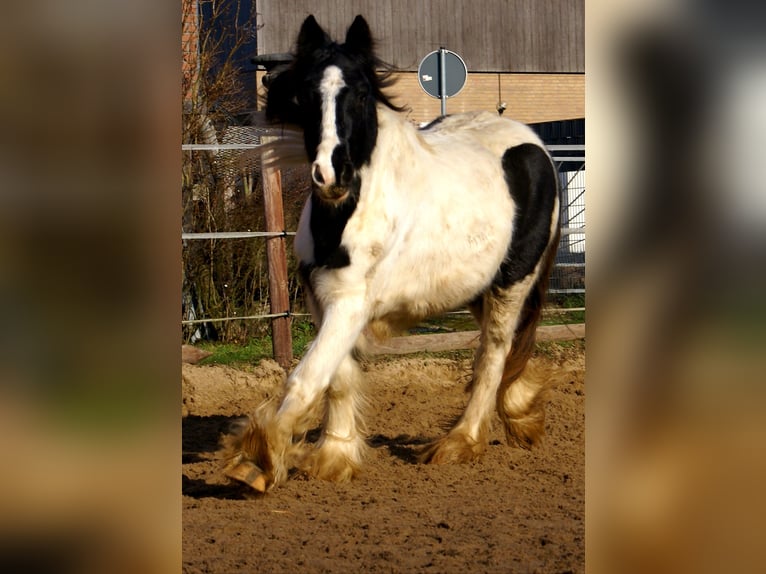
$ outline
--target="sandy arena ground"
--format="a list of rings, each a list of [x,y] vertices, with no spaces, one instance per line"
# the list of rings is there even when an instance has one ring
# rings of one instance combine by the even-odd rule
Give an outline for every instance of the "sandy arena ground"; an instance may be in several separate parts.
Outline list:
[[[255,495],[227,481],[219,472],[218,441],[233,420],[250,413],[264,398],[277,395],[286,373],[272,360],[247,368],[183,365],[183,560],[185,573],[368,572],[460,572],[565,573],[584,572],[584,341],[564,346],[550,345],[535,358],[556,368],[547,410],[545,442],[531,451],[508,448],[497,419],[484,458],[472,464],[435,466],[417,464],[414,456],[423,443],[441,435],[443,427],[460,414],[467,398],[463,388],[471,370],[471,360],[466,353],[439,358],[412,355],[406,358],[377,357],[364,364],[370,410],[368,418],[372,454],[362,475],[349,483],[336,484],[298,476],[265,495]]]

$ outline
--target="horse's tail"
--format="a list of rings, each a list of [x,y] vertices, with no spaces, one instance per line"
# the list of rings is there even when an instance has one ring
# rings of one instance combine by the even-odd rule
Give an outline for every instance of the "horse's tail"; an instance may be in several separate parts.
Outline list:
[[[497,396],[496,407],[499,415],[504,424],[508,443],[528,449],[544,435],[544,401],[548,386],[549,374],[531,360],[535,347],[536,329],[545,300],[550,273],[555,259],[560,233],[558,228],[546,248],[537,277],[525,300],[514,335],[511,349],[506,359],[503,373]]]

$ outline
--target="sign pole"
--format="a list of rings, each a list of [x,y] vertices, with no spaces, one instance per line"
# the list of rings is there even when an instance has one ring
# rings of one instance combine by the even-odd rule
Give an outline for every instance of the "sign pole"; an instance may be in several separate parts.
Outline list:
[[[446,116],[446,101],[447,97],[446,90],[446,65],[445,61],[446,57],[446,50],[444,47],[440,47],[439,52],[439,75],[440,89],[441,111],[442,116]]]

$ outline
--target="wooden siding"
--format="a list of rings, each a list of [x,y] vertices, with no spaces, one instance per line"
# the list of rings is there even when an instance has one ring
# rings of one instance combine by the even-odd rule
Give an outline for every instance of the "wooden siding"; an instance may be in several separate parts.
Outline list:
[[[585,117],[585,74],[523,74],[469,73],[465,86],[459,94],[447,100],[447,114],[479,110],[496,111],[499,103],[503,101],[508,105],[503,116],[527,123],[532,123],[580,118]],[[440,100],[427,95],[420,86],[415,72],[396,74],[396,84],[389,90],[396,104],[409,106],[408,118],[417,123],[430,121],[440,114]],[[264,74],[259,71],[258,86],[262,86],[259,78]]]
[[[258,54],[291,52],[302,21],[310,14],[314,14],[320,24],[335,38],[342,39],[348,26],[356,14],[364,15],[378,41],[378,53],[383,60],[402,70],[415,71],[423,57],[442,46],[462,55],[470,72],[537,72],[560,73],[584,72],[584,0],[286,0],[263,0],[258,2],[259,22],[262,27],[258,32]]]

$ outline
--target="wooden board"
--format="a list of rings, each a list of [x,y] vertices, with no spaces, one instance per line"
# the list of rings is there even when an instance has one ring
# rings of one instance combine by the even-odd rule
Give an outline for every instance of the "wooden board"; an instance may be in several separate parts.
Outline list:
[[[436,352],[474,348],[478,346],[479,336],[479,331],[466,331],[453,333],[425,335],[415,335],[393,338],[383,343],[371,343],[368,352],[372,354],[404,354],[420,352]],[[543,326],[537,328],[537,341],[571,340],[585,337],[585,323],[579,324]]]

